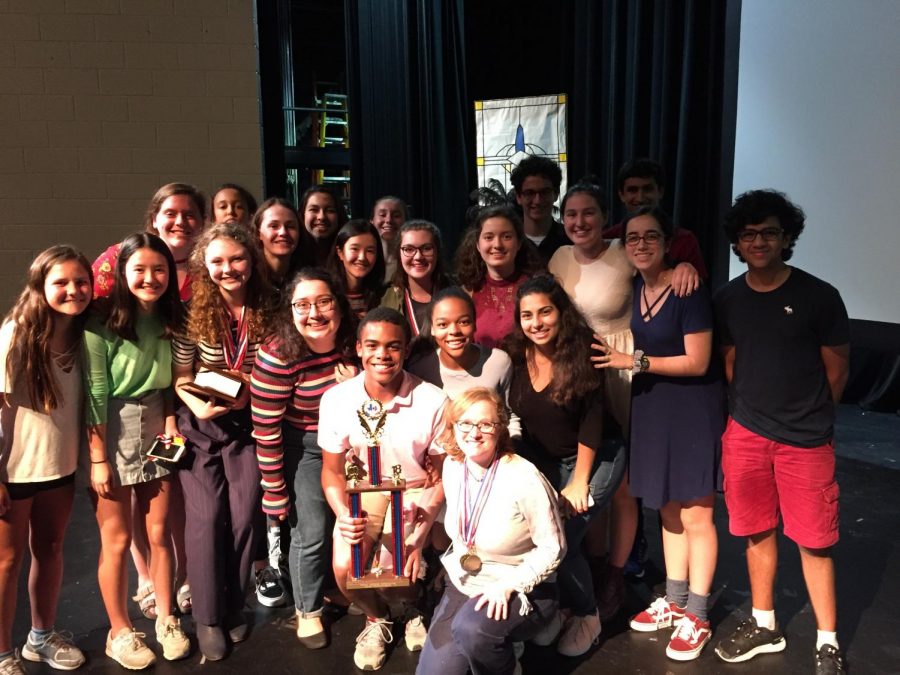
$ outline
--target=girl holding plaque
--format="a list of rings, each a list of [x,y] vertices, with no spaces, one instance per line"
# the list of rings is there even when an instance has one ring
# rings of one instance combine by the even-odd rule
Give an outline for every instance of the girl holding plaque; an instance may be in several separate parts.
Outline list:
[[[516,664],[512,642],[531,639],[556,615],[558,604],[553,575],[566,549],[555,492],[533,464],[512,452],[505,404],[493,389],[473,387],[447,405],[440,441],[448,457],[442,472],[447,507],[446,522],[453,544],[442,559],[450,581],[434,614],[417,673],[473,674],[513,674]]]
[[[225,630],[233,643],[245,639],[249,628],[242,614],[251,564],[254,558],[262,517],[259,507],[259,476],[249,408],[249,378],[259,345],[267,335],[270,313],[266,302],[273,296],[262,269],[262,258],[254,235],[247,228],[234,224],[218,224],[204,232],[191,257],[193,293],[186,333],[175,338],[173,356],[176,391],[185,405],[178,410],[178,427],[189,443],[190,451],[179,474],[186,501],[186,542],[188,575],[192,582],[193,610],[200,649],[209,660],[223,659],[226,649]],[[197,367],[225,371],[223,380],[243,382],[236,392],[196,394],[195,371]]]
[[[297,637],[305,647],[312,649],[325,647],[328,642],[321,619],[324,605],[323,587],[330,560],[330,536],[334,518],[321,487],[322,451],[317,442],[320,402],[323,394],[337,383],[338,378],[355,374],[356,323],[345,297],[338,292],[331,274],[317,268],[304,268],[297,273],[285,289],[283,305],[275,326],[273,338],[260,348],[251,376],[251,394],[253,422],[263,489],[262,508],[269,518],[288,522],[291,528],[289,566],[297,616]]]
[[[559,570],[561,601],[568,613],[564,626],[560,616],[535,642],[549,645],[563,628],[557,649],[564,656],[578,656],[586,652],[599,636],[601,628],[589,566],[582,550],[582,542],[590,521],[609,501],[623,478],[626,460],[624,445],[615,439],[604,440],[603,425],[604,413],[602,379],[590,362],[592,331],[558,282],[550,275],[539,275],[523,284],[517,295],[514,332],[506,343],[514,366],[509,405],[519,416],[522,426],[521,454],[532,459],[560,495],[560,502],[567,518],[565,528],[568,552]]]

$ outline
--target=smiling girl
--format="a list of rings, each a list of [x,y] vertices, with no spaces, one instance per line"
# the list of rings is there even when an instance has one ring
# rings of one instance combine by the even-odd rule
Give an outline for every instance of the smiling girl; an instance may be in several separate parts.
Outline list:
[[[303,268],[289,283],[272,339],[260,348],[251,376],[251,395],[254,429],[263,488],[262,507],[270,518],[288,521],[291,528],[289,565],[297,617],[297,637],[305,647],[315,649],[328,645],[322,619],[324,603],[323,589],[330,558],[330,536],[334,520],[321,487],[322,451],[317,442],[319,406],[322,395],[338,382],[338,378],[355,374],[355,321],[345,297],[339,294],[331,274],[316,268]]]
[[[216,191],[211,201],[212,223],[234,223],[245,226],[249,225],[252,216],[257,210],[257,204],[255,198],[245,187],[232,183],[224,183]]]
[[[346,213],[338,195],[332,188],[324,185],[314,185],[305,191],[300,201],[300,212],[306,229],[315,241],[315,265],[324,266],[332,253],[337,232],[347,221]]]
[[[75,669],[86,660],[80,650],[54,629],[63,569],[62,542],[72,508],[83,406],[82,371],[78,351],[82,341],[85,313],[92,296],[90,266],[82,254],[71,247],[60,245],[45,250],[31,263],[26,286],[0,329],[0,543],[0,672],[24,673],[14,655],[11,642],[17,595],[17,583],[26,547],[32,555],[29,589],[32,628],[21,654],[26,660],[47,662],[52,668]]]
[[[558,602],[553,576],[565,546],[555,493],[532,463],[512,452],[506,407],[494,390],[474,387],[446,406],[440,442],[450,461],[444,461],[442,475],[447,503],[447,524],[454,543],[442,559],[449,581],[435,613],[416,673],[427,675],[438,672],[450,675],[464,675],[469,672],[510,675],[517,669],[513,642],[533,638],[556,614]]]
[[[433,223],[423,220],[411,220],[404,224],[400,229],[398,250],[401,264],[394,275],[391,286],[385,292],[381,300],[381,305],[400,311],[407,319],[414,336],[418,335],[427,324],[426,313],[434,293],[450,285],[451,281],[445,272],[442,256],[442,241],[439,229]]]
[[[361,320],[368,311],[377,306],[382,295],[385,264],[383,251],[375,228],[367,221],[360,219],[350,221],[340,229],[334,242],[334,249],[326,267],[335,277],[340,291],[349,300],[351,311]]]
[[[186,333],[175,338],[174,349],[174,372],[177,393],[185,405],[178,410],[178,426],[190,444],[190,453],[179,475],[185,498],[187,520],[186,537],[188,577],[192,580],[193,609],[200,649],[209,660],[223,659],[226,649],[225,630],[234,643],[245,639],[248,629],[242,612],[259,529],[254,522],[259,514],[259,476],[249,410],[249,378],[259,345],[267,335],[269,319],[268,301],[272,294],[262,270],[262,260],[256,241],[246,228],[225,223],[206,230],[190,259],[194,290]],[[183,387],[193,382],[197,368],[225,370],[245,383],[232,404],[214,396],[201,398]]]
[[[195,243],[203,228],[206,215],[206,199],[195,186],[183,183],[170,183],[159,188],[150,201],[144,219],[144,230],[148,233],[158,235],[170,250],[175,261],[177,273],[177,286],[182,300],[189,300],[191,292],[191,281],[188,274],[188,259]],[[112,291],[119,252],[119,244],[115,244],[102,253],[95,261],[92,267],[94,276],[94,297],[99,298],[108,296]]]
[[[581,546],[591,520],[609,501],[622,479],[625,469],[625,448],[617,439],[604,440],[603,431],[602,379],[599,373],[593,372],[589,359],[592,334],[584,319],[557,281],[549,275],[538,275],[522,285],[517,294],[515,330],[505,344],[513,362],[513,377],[510,392],[510,406],[519,416],[522,426],[522,454],[534,462],[560,494],[560,502],[567,516],[565,528],[568,551],[558,573],[562,603],[572,614],[565,623],[557,649],[564,656],[577,656],[586,652],[599,635],[601,629],[590,571]],[[561,626],[558,620],[539,641],[543,644],[551,643]]]
[[[315,243],[306,228],[301,226],[299,215],[289,201],[273,196],[262,203],[252,219],[252,227],[257,236],[262,250],[269,282],[277,289],[281,289],[294,271],[304,266],[313,264],[313,256]]]
[[[536,248],[525,236],[522,222],[517,213],[508,205],[490,206],[480,211],[474,227],[466,232],[457,252],[457,274],[461,285],[473,296],[477,312],[475,341],[488,347],[497,346],[513,328],[516,290],[525,280],[544,267]]]
[[[151,551],[151,577],[158,590],[156,636],[167,659],[183,658],[189,653],[189,642],[172,613],[173,555],[168,519],[171,494],[171,478],[168,468],[149,460],[146,454],[158,434],[170,438],[178,435],[168,390],[171,384],[171,337],[181,326],[184,310],[179,298],[174,259],[168,246],[158,236],[142,233],[129,236],[121,244],[113,289],[105,313],[89,318],[84,335],[88,411],[91,495],[100,532],[101,552],[98,574],[102,598],[112,627],[106,642],[106,654],[127,668],[140,669],[155,663],[155,657],[135,632],[127,611],[125,590],[127,582],[126,557],[132,534],[132,496],[144,520]]]

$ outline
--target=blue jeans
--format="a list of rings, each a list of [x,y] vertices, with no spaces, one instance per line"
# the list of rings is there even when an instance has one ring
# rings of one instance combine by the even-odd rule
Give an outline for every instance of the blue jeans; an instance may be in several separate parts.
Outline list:
[[[514,672],[516,662],[513,650],[513,642],[531,639],[544,627],[557,610],[558,604],[554,584],[544,583],[534,588],[528,595],[533,610],[525,616],[520,615],[521,600],[518,594],[514,594],[509,603],[506,620],[498,621],[487,617],[485,608],[475,611],[476,598],[470,598],[459,591],[452,583],[448,582],[441,600],[434,613],[416,671],[416,675],[465,675],[470,672],[474,675],[508,675]]]
[[[624,476],[627,459],[626,447],[621,438],[604,439],[596,454],[588,489],[595,503],[584,513],[573,516],[566,520],[564,526],[567,545],[567,553],[557,572],[562,607],[570,608],[576,616],[586,616],[594,613],[597,608],[590,567],[582,548],[582,542],[592,519],[608,505]],[[534,462],[558,493],[571,481],[576,462],[575,458],[562,459],[550,458],[545,455]]]
[[[291,508],[288,517],[290,528],[289,567],[295,606],[303,618],[322,616],[325,577],[331,564],[331,534],[334,524],[333,514],[325,499],[321,484],[322,462],[322,450],[317,446],[317,432],[304,432],[287,423],[282,425],[284,454],[284,475],[290,498]]]

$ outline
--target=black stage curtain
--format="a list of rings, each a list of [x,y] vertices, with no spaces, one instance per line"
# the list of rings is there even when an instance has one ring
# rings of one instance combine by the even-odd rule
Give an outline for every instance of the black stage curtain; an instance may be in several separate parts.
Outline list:
[[[448,251],[453,249],[461,227],[472,174],[466,144],[472,125],[466,89],[463,0],[346,0],[349,90],[350,95],[353,202],[354,213],[367,215],[373,201],[383,194],[398,194],[411,204],[414,216],[434,220],[445,234]]]
[[[734,0],[605,0],[575,0],[565,5],[571,32],[571,48],[564,51],[564,58],[571,59],[569,135],[570,184],[586,172],[600,175],[614,208],[611,217],[620,218],[614,180],[619,166],[632,157],[645,156],[658,160],[665,168],[668,180],[663,204],[678,224],[697,234],[706,260],[720,282],[727,276],[727,255],[722,255],[721,212],[730,202],[740,4]]]

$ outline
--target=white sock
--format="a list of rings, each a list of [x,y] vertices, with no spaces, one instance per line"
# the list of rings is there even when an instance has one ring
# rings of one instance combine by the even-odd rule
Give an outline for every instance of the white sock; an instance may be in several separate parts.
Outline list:
[[[267,533],[268,553],[268,559],[269,565],[277,571],[279,568],[279,564],[281,555],[280,538],[281,531],[278,525],[269,526]]]
[[[760,610],[756,608],[752,608],[752,615],[756,622],[758,627],[770,630],[775,630],[776,626],[774,610]]]
[[[833,645],[836,649],[839,648],[838,642],[836,636],[836,632],[832,631],[827,631],[817,630],[817,635],[816,652],[824,645]]]

